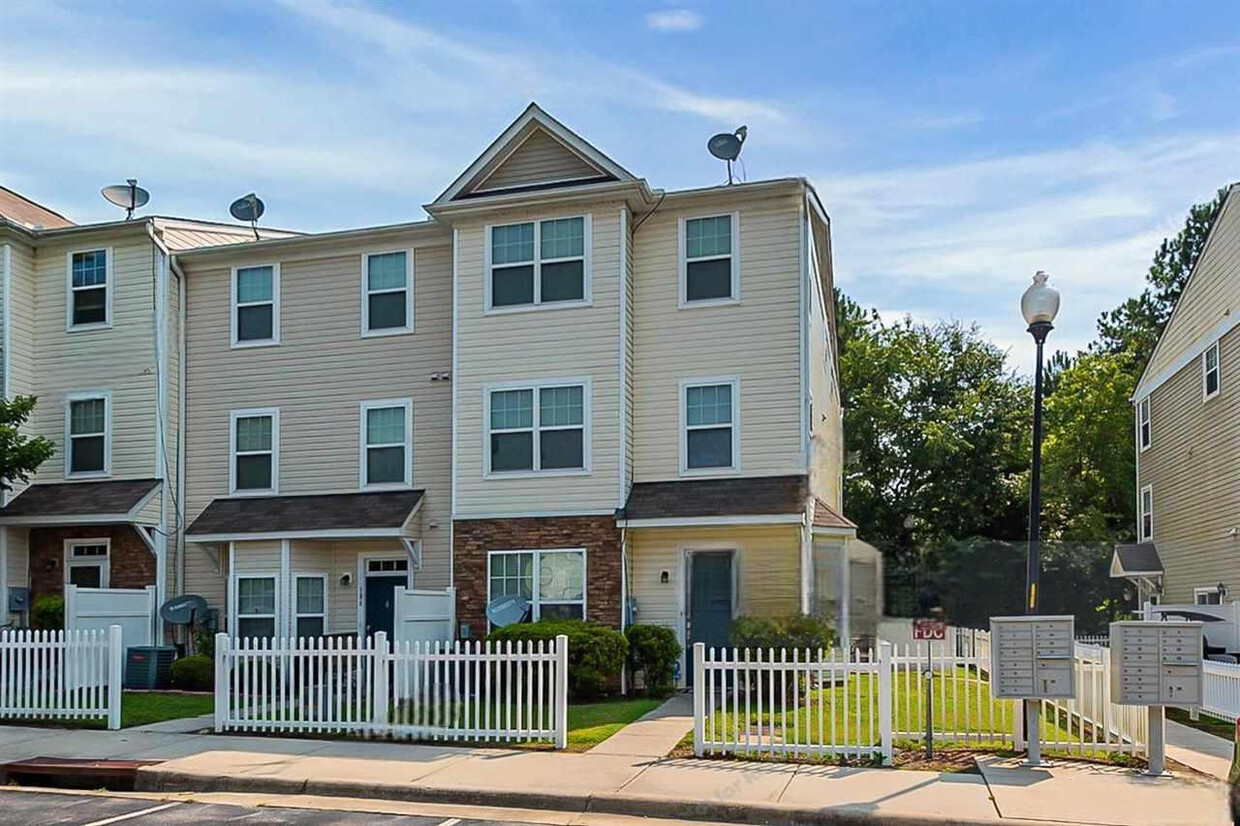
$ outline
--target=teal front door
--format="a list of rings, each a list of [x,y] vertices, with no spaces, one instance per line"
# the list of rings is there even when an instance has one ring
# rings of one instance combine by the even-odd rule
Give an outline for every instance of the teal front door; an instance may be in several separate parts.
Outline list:
[[[689,556],[687,635],[688,644],[686,681],[691,684],[693,677],[693,649],[696,642],[704,643],[707,649],[712,647],[719,648],[729,646],[733,615],[733,553],[729,551],[692,552]]]

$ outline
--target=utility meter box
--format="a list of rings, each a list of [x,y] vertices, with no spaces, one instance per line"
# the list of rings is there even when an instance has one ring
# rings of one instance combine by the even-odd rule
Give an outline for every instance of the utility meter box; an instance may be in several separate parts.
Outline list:
[[[1074,617],[1069,615],[1040,616],[991,617],[991,691],[994,698],[1013,699],[1064,698],[1075,695],[1074,642]]]
[[[1203,660],[1203,623],[1190,621],[1123,621],[1110,624],[1111,688],[1113,702],[1126,705],[1151,706],[1176,705],[1190,706],[1202,703],[1204,677]]]

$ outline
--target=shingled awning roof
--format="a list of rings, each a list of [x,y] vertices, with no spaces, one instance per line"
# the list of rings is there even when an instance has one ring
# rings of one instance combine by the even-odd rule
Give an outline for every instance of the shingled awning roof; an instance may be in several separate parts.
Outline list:
[[[858,526],[825,503],[822,499],[816,497],[812,523],[812,527],[833,530],[855,530]]]
[[[1109,575],[1113,578],[1144,577],[1160,577],[1165,572],[1154,542],[1144,542],[1135,544],[1121,544],[1115,546]]]
[[[667,524],[708,524],[738,517],[751,517],[753,522],[799,522],[806,509],[808,482],[804,475],[709,479],[638,483],[633,485],[624,508],[617,513],[618,520],[632,526]]]
[[[159,489],[160,479],[141,479],[137,480],[104,480],[30,485],[0,510],[0,525],[40,525],[99,524],[150,521],[143,518],[141,511]]]
[[[401,537],[406,524],[420,507],[424,490],[401,490],[365,493],[217,498],[210,503],[188,528],[186,539],[192,542],[213,542],[268,538],[297,538],[342,536],[359,537]]]

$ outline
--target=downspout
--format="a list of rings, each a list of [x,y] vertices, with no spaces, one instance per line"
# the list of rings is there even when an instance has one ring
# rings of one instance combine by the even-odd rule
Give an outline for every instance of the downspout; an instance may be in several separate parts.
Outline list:
[[[0,399],[6,400],[10,398],[11,376],[10,362],[11,320],[11,245],[6,243],[0,256]],[[0,614],[6,624],[11,620],[7,605],[8,583],[8,556],[7,527],[0,525],[0,595],[4,596],[6,602]],[[7,490],[0,489],[0,508],[7,504]]]
[[[178,280],[178,294],[179,298],[178,367],[177,468],[175,510],[176,541],[175,596],[185,593],[185,506],[186,406],[186,352],[187,298],[188,282],[174,255],[170,259],[170,265]]]
[[[166,352],[166,317],[168,266],[169,252],[158,239],[149,219],[144,226],[153,246],[154,269],[153,298],[154,349],[156,366],[155,423],[155,478],[160,479],[160,526],[154,537],[156,564],[156,601],[161,607],[167,598],[167,538],[169,533],[168,514],[170,499],[169,487],[174,480],[169,479],[166,445],[167,437],[167,375]],[[164,622],[161,614],[155,617],[155,639],[162,642],[164,638]]]

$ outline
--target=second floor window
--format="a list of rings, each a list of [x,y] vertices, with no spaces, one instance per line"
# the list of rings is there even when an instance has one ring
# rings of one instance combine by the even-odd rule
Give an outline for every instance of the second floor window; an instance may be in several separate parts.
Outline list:
[[[384,402],[365,402],[362,406],[363,422],[362,487],[367,488],[379,486],[407,486],[411,485],[412,419],[412,404],[408,399]]]
[[[107,326],[110,321],[110,284],[110,257],[108,249],[69,253],[70,287],[68,328],[72,329]]]
[[[1203,391],[1204,399],[1208,400],[1220,392],[1221,384],[1221,372],[1219,343],[1215,341],[1203,354],[1202,360],[1203,380]]]
[[[108,401],[106,397],[70,399],[68,413],[68,426],[67,475],[102,475],[108,473]]]
[[[235,411],[232,415],[232,493],[270,493],[278,490],[278,413],[273,410],[255,410],[251,411]]]
[[[1143,449],[1150,447],[1152,439],[1150,397],[1147,396],[1139,402],[1139,424],[1140,448]]]
[[[234,346],[255,346],[279,343],[279,273],[278,264],[238,268],[234,270],[233,283],[233,313],[232,326]]]
[[[681,269],[680,306],[704,305],[733,302],[739,299],[739,263],[736,251],[738,219],[735,214],[685,219],[681,228]]]
[[[589,223],[586,217],[565,218],[491,227],[488,241],[490,266],[487,309],[587,301],[587,254]]]
[[[683,386],[683,423],[681,472],[726,471],[738,469],[737,444],[737,421],[738,385],[734,380],[719,383],[688,383]]]
[[[410,274],[411,253],[404,251],[365,255],[363,310],[363,335],[386,335],[411,332],[413,328],[411,279]]]
[[[1139,541],[1151,541],[1153,537],[1153,509],[1152,486],[1148,485],[1141,488],[1139,502]]]
[[[489,392],[489,442],[488,469],[490,473],[582,470],[586,468],[585,422],[586,418],[585,385],[564,385],[498,390]]]

